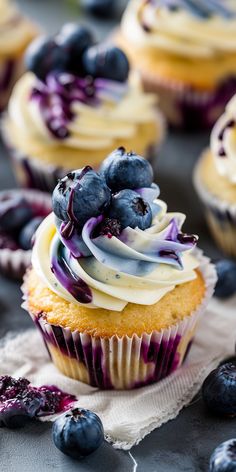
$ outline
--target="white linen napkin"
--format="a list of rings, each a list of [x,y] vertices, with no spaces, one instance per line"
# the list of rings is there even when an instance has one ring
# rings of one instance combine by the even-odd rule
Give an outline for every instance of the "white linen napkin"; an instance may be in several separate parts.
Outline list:
[[[184,365],[177,371],[158,383],[135,390],[125,391],[102,391],[66,377],[59,373],[50,361],[46,350],[38,332],[33,329],[21,334],[16,335],[12,333],[6,337],[0,351],[0,375],[9,374],[16,377],[25,376],[35,385],[53,384],[70,393],[78,396],[78,405],[95,411],[100,417],[103,423],[106,437],[116,448],[127,450],[139,442],[151,431],[177,416],[182,408],[188,404],[201,387],[203,381],[210,371],[217,366],[221,360],[235,353],[236,327],[236,296],[225,302],[221,302],[213,299],[201,321],[189,355]],[[44,419],[48,420],[54,420],[56,416]]]

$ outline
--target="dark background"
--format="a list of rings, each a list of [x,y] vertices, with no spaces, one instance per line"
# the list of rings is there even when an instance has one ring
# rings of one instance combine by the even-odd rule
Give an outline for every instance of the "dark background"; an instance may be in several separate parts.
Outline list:
[[[220,442],[236,436],[235,420],[216,419],[206,414],[199,394],[189,407],[183,410],[177,418],[150,434],[137,446],[130,450],[138,464],[137,472],[207,472],[210,454]],[[51,440],[51,424],[35,423],[20,431],[11,431],[0,428],[0,471],[5,472],[50,472],[54,470],[62,472],[93,472],[133,472],[134,466],[131,458],[127,452],[115,450],[108,444],[104,444],[101,449],[86,459],[77,462],[61,454],[54,446]],[[217,258],[220,254],[210,237],[203,218],[203,212],[192,185],[192,169],[199,155],[209,142],[209,134],[185,134],[177,132],[170,132],[155,164],[156,181],[161,189],[161,198],[167,201],[170,211],[181,211],[187,214],[185,229],[200,236],[200,245],[210,257]],[[54,33],[65,22],[79,19],[79,13],[73,0],[66,2],[59,0],[21,0],[18,4],[46,30]],[[31,321],[26,312],[20,308],[21,300],[20,285],[0,277],[0,337],[2,338],[9,330],[18,332],[32,327]],[[15,184],[10,168],[8,156],[0,144],[0,189],[13,188]],[[100,21],[83,17],[83,21],[93,23],[99,38],[103,37],[116,25],[115,21]]]

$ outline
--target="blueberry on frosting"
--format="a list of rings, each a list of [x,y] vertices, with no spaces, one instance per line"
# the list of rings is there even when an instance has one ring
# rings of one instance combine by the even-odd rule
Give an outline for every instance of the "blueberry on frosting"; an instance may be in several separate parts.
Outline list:
[[[123,189],[137,189],[151,186],[153,181],[153,171],[151,165],[147,160],[133,152],[126,152],[125,148],[120,147],[109,155],[103,162],[100,169],[105,178],[108,186],[114,191],[119,191]]]
[[[101,44],[102,45],[97,45],[87,49],[84,54],[82,59],[85,72],[95,78],[99,77],[120,82],[123,82],[127,80],[129,72],[129,63],[127,58],[123,51],[117,47]]]
[[[83,76],[84,72],[82,68],[82,55],[85,50],[94,44],[94,38],[92,34],[89,29],[83,26],[79,25],[75,23],[69,23],[64,25],[56,39],[57,43],[63,50],[66,54],[69,59],[68,63],[68,67],[71,72],[75,73],[75,75]]]
[[[129,189],[125,189],[117,193],[112,196],[111,204],[109,210],[109,217],[116,219],[120,222],[122,229],[127,227],[134,228],[138,227],[142,230],[144,230],[151,226],[152,220],[152,212],[149,203],[144,200],[138,193],[134,191]]]
[[[70,173],[58,183],[53,193],[52,202],[53,200],[53,209],[56,216],[61,220],[69,223],[68,227],[75,225],[79,228],[82,228],[86,221],[90,218],[99,215],[104,212],[110,203],[111,193],[104,179],[90,167],[88,166],[81,169]]]
[[[56,43],[53,38],[47,37],[39,37],[33,41],[27,50],[25,57],[26,68],[34,73],[40,80],[44,80],[49,73],[53,72],[66,71],[68,64],[68,57],[66,53],[63,48],[59,47]]]

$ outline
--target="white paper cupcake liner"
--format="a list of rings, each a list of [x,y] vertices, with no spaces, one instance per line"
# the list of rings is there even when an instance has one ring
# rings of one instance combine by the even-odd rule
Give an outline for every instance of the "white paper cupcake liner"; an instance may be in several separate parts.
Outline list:
[[[83,333],[47,323],[46,318],[46,313],[30,314],[36,326],[39,330],[55,365],[67,376],[84,382],[102,389],[130,389],[140,387],[157,381],[165,377],[175,370],[182,364],[195,333],[197,323],[213,294],[216,281],[216,275],[215,268],[199,249],[194,252],[200,263],[199,269],[205,281],[206,289],[204,298],[198,308],[180,322],[159,332],[145,333],[140,337],[135,334],[131,337],[127,336],[120,337],[116,336],[102,338],[93,336]],[[23,287],[24,301],[23,306],[28,312],[27,303],[27,275]]]
[[[26,251],[22,249],[18,249],[14,251],[7,248],[2,248],[4,249],[0,249],[0,272],[6,276],[13,279],[22,279],[23,276],[26,270],[29,266],[31,262],[31,250]],[[5,190],[0,192],[0,200],[8,195],[14,194],[14,198],[18,196],[24,198],[28,202],[34,206],[35,210],[39,211],[39,215],[42,211],[45,215],[50,213],[52,209],[51,195],[39,191],[31,190]]]
[[[227,103],[236,92],[236,77],[229,77],[225,79],[223,83],[219,85],[210,91],[206,90],[198,90],[186,85],[186,84],[149,74],[142,71],[143,82],[145,90],[158,93],[160,107],[170,124],[176,127],[195,130],[212,128],[216,121],[223,112]]]
[[[213,236],[217,244],[227,255],[236,257],[236,204],[231,204],[215,196],[208,191],[202,182],[200,170],[202,160],[204,159],[204,152],[195,167],[193,177],[193,181],[195,189],[199,197],[203,204],[205,212],[206,220]]]

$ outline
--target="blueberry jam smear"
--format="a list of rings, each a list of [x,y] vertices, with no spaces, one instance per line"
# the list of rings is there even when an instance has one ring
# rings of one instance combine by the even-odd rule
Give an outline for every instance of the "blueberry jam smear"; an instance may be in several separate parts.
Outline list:
[[[112,218],[105,218],[95,229],[94,233],[93,233],[92,237],[95,238],[99,236],[107,236],[108,238],[112,238],[113,236],[118,237],[120,236],[122,228],[120,223],[118,219]]]
[[[24,425],[29,419],[56,414],[70,409],[72,405],[76,401],[76,397],[65,392],[53,385],[47,385],[39,387],[33,387],[26,378],[20,378],[16,379],[10,376],[0,376],[0,427],[7,427],[11,428],[24,426]]]

